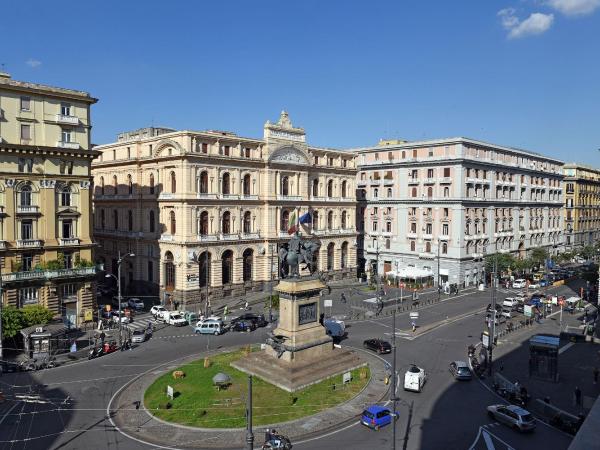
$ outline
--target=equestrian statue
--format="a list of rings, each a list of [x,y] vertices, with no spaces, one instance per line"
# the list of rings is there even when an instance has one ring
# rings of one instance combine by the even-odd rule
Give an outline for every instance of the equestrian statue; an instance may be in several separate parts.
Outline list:
[[[317,241],[302,240],[297,234],[293,235],[288,244],[284,244],[279,250],[278,254],[280,263],[280,278],[300,278],[300,264],[306,264],[302,269],[308,269],[311,275],[315,273],[317,269],[317,264],[315,259],[316,254],[320,247],[320,243]]]

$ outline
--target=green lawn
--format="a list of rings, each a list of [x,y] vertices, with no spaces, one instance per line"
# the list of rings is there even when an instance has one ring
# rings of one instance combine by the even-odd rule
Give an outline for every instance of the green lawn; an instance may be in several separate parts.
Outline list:
[[[187,376],[183,379],[174,380],[171,371],[157,379],[145,392],[144,403],[149,411],[161,419],[186,425],[210,428],[236,428],[245,426],[245,407],[247,392],[247,375],[231,367],[229,363],[243,356],[243,350],[211,357],[211,366],[205,369],[201,360],[179,367]],[[282,422],[308,416],[346,401],[357,395],[370,379],[369,368],[352,370],[353,380],[343,388],[341,375],[329,379],[300,391],[291,394],[257,378],[253,378],[253,423],[257,425]],[[224,372],[232,378],[232,385],[226,390],[217,391],[212,384],[212,377],[219,372]],[[173,386],[175,397],[172,401],[166,395],[167,385]],[[361,369],[367,377],[360,380]]]

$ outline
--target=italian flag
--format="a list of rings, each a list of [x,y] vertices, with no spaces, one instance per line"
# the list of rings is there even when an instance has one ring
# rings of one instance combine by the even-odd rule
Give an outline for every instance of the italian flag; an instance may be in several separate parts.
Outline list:
[[[298,227],[296,221],[296,213],[294,210],[289,217],[288,224],[288,234],[290,234],[290,235],[294,233],[298,230]]]

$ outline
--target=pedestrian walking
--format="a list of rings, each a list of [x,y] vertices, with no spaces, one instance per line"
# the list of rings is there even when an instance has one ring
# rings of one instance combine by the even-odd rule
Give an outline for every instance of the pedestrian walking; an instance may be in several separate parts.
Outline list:
[[[594,367],[593,372],[594,385],[595,384],[597,384],[599,375],[600,373],[600,369],[599,371],[598,367]]]
[[[249,305],[248,301],[246,301],[244,306],[244,310],[248,311],[249,309]]]
[[[344,293],[341,293],[341,301],[342,303],[346,303],[347,301],[346,297]]]
[[[574,396],[575,406],[581,406],[581,391],[578,386],[576,386],[574,392]]]

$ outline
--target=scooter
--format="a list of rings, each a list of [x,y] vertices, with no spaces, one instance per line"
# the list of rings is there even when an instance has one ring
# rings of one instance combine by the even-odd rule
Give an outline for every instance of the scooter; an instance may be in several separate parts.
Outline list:
[[[264,443],[262,447],[261,446],[262,450],[291,450],[293,446],[290,441],[286,436],[281,435],[277,435],[270,440]]]
[[[103,346],[99,346],[91,349],[88,354],[88,359],[92,360],[91,359],[102,356],[104,353]]]

